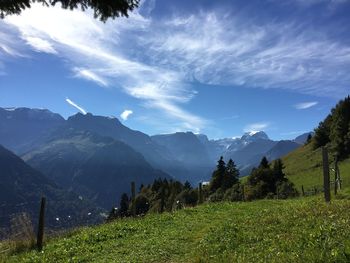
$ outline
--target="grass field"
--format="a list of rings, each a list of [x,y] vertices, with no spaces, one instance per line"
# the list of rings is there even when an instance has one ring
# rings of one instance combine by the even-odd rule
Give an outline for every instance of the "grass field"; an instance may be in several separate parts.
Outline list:
[[[286,167],[284,171],[289,179],[294,183],[299,191],[300,191],[302,184],[305,189],[310,189],[316,186],[322,186],[323,184],[322,159],[321,148],[314,150],[312,149],[311,145],[307,145],[296,150],[292,152],[283,158],[283,162]],[[348,159],[339,163],[339,168],[344,187],[350,186],[350,159]],[[333,159],[330,153],[329,159],[331,168],[334,167]],[[331,180],[335,179],[334,178],[334,174],[335,173],[331,172]]]
[[[119,220],[114,222],[91,228],[83,228],[63,237],[51,240],[46,245],[43,252],[30,251],[6,256],[2,260],[6,262],[350,262],[350,192],[343,191],[338,200],[334,200],[329,204],[325,204],[320,196],[287,200],[265,200],[241,203],[223,203],[207,204],[170,213],[148,215],[144,218]]]
[[[212,203],[164,214],[150,214],[142,218],[118,220],[114,222],[90,228],[82,228],[54,239],[47,241],[43,252],[29,251],[0,254],[0,262],[350,262],[350,159],[339,163],[344,188],[330,204],[325,204],[322,195],[286,200],[263,200],[250,202]],[[322,166],[320,150],[313,151],[309,145],[294,151],[283,159],[286,167],[285,171],[289,179],[300,189],[302,184],[305,189],[322,186]],[[0,249],[6,247],[6,243],[0,244]]]

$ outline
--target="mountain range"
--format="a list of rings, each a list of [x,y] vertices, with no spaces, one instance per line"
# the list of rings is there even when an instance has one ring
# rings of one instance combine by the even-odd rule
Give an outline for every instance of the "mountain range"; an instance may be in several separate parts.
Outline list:
[[[17,213],[25,213],[29,214],[33,221],[37,221],[41,197],[45,196],[47,200],[46,221],[47,227],[56,228],[79,225],[86,224],[96,223],[102,220],[101,212],[104,210],[98,208],[95,204],[78,196],[78,195],[70,191],[64,189],[38,171],[34,169],[27,164],[20,158],[4,147],[0,146],[0,165],[1,169],[0,178],[0,227],[8,228],[11,220],[15,217]]]
[[[203,134],[195,134],[191,132],[181,132],[150,136],[142,132],[133,130],[125,126],[116,118],[77,113],[66,120],[60,115],[45,109],[13,108],[0,108],[0,144],[19,156],[32,171],[37,171],[44,179],[40,181],[53,184],[62,190],[82,196],[98,206],[107,209],[118,204],[120,196],[123,192],[130,193],[130,182],[135,181],[136,185],[147,184],[158,178],[174,179],[183,181],[187,180],[193,184],[209,180],[218,159],[222,156],[227,162],[231,157],[241,171],[242,176],[247,175],[253,167],[257,165],[264,155],[270,160],[278,158],[301,146],[305,141],[308,134],[300,136],[293,140],[275,141],[270,139],[264,131],[245,133],[241,138],[229,138],[210,140]],[[1,192],[6,185],[1,185]],[[21,176],[20,170],[16,175]]]
[[[74,157],[70,160],[69,156],[75,154],[81,158],[85,155],[79,155],[76,145],[87,147],[86,152],[92,153],[90,139],[93,137],[102,141],[111,140],[123,143],[118,146],[128,147],[143,156],[144,160],[154,169],[162,171],[172,178],[183,180],[188,180],[193,183],[208,179],[212,170],[221,155],[226,160],[233,159],[240,169],[243,176],[249,174],[251,168],[257,164],[264,155],[270,160],[281,157],[305,143],[308,133],[303,134],[292,140],[275,141],[270,139],[264,131],[244,133],[241,138],[228,138],[209,140],[206,135],[189,132],[181,132],[150,136],[142,132],[133,130],[125,126],[116,118],[77,113],[66,120],[58,114],[45,109],[13,108],[0,108],[0,143],[20,156],[47,175],[51,175],[55,178],[60,177],[59,182],[65,184],[65,177],[72,177],[72,172],[67,165],[61,172],[57,168],[60,163],[69,161],[72,165]],[[51,161],[56,163],[52,171],[47,170],[49,153],[55,157],[58,150],[61,157]],[[53,174],[62,172],[66,174],[57,176]],[[98,142],[94,147],[100,146],[102,142]],[[65,147],[61,140],[62,139],[66,142]],[[73,142],[68,141],[71,137]],[[134,163],[130,158],[130,163]]]

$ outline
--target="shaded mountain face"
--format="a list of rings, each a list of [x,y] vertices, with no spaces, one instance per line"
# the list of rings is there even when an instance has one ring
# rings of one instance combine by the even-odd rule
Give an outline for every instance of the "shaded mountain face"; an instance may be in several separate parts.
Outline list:
[[[298,143],[299,144],[304,145],[306,143],[307,139],[310,134],[313,136],[314,134],[314,132],[307,132],[309,133],[305,133],[296,137],[294,140],[294,142]]]
[[[24,155],[23,158],[31,165],[45,174],[50,178],[67,189],[71,189],[83,196],[95,202],[100,206],[107,209],[117,205],[119,198],[123,192],[129,192],[131,182],[134,181],[137,185],[150,183],[159,178],[170,178],[167,174],[153,168],[144,158],[141,154],[137,152],[125,143],[87,131],[77,130],[71,128],[65,127],[54,132],[50,140],[37,149]]]
[[[271,153],[267,153],[278,143],[269,139],[265,132],[252,132],[244,134],[241,138],[227,138],[215,140],[210,140],[203,134],[194,135],[190,132],[186,132],[164,135],[156,135],[151,137],[141,132],[130,129],[122,124],[117,118],[106,117],[89,114],[84,115],[79,113],[70,117],[66,122],[60,115],[44,110],[20,108],[16,109],[1,109],[0,142],[6,142],[10,149],[20,153],[32,164],[64,187],[72,187],[72,179],[76,174],[78,168],[91,156],[85,153],[92,154],[102,147],[114,141],[121,141],[138,153],[142,154],[146,162],[155,168],[163,171],[175,178],[183,181],[188,180],[194,184],[200,181],[209,179],[219,157],[224,156],[226,161],[231,157],[241,170],[249,171],[240,174],[245,175],[250,172],[249,168],[260,160],[262,156],[269,154],[274,158],[278,158],[280,154],[284,154],[286,150],[275,150]],[[103,142],[93,142],[92,137],[94,136]],[[69,134],[70,131],[80,132],[80,134]]]
[[[35,147],[35,142],[39,140],[52,130],[65,123],[65,120],[58,114],[53,113],[47,110],[43,109],[15,108],[0,108],[0,143],[18,154],[21,154]]]
[[[76,172],[73,181],[73,188],[82,193],[85,194],[94,200],[103,207],[108,208],[119,205],[119,197],[124,192],[129,192],[131,182],[135,181],[137,189],[142,184],[151,184],[155,179],[162,178],[171,179],[168,175],[159,170],[156,170],[147,163],[142,155],[136,152],[131,148],[120,142],[114,142],[100,148],[91,155],[80,167]]]
[[[47,200],[46,219],[46,224],[50,227],[65,227],[77,225],[84,223],[94,223],[103,220],[99,213],[103,210],[97,209],[95,205],[87,201],[79,199],[76,194],[64,190],[58,186],[51,180],[46,177],[41,173],[28,165],[20,158],[5,148],[0,145],[0,227],[7,227],[11,218],[17,213],[27,212],[31,217],[34,224],[36,224],[40,203],[41,197],[45,196]]]
[[[290,140],[282,140],[278,142],[266,153],[266,156],[269,161],[271,161],[277,159],[286,155],[292,151],[300,147],[300,144]]]
[[[193,185],[205,179],[206,181],[210,176],[212,169],[215,164],[210,156],[210,149],[208,149],[205,143],[208,141],[206,137],[199,138],[191,132],[179,132],[172,134],[156,135],[151,137],[153,141],[162,146],[171,154],[172,158],[175,162],[172,163],[172,169],[179,169],[174,174],[178,180],[189,180]]]
[[[166,150],[153,142],[151,138],[147,135],[141,132],[133,130],[123,125],[117,118],[113,118],[101,116],[96,116],[89,113],[85,115],[79,113],[75,115],[68,118],[67,122],[69,127],[80,130],[90,131],[97,134],[115,139],[116,140],[121,141],[127,144],[142,154],[151,164],[155,163],[156,164],[160,163],[164,158],[170,157],[169,154],[167,156]]]
[[[101,116],[96,116],[89,113],[85,115],[79,113],[67,119],[67,124],[68,126],[78,130],[85,130],[123,142],[132,147],[136,151],[142,154],[148,163],[149,162],[153,167],[165,171],[177,179],[184,170],[181,166],[181,164],[176,162],[176,161],[168,150],[168,149],[154,142],[151,137],[141,132],[133,130],[123,125],[117,118],[113,118]]]
[[[174,158],[182,163],[190,165],[201,165],[206,164],[207,167],[210,163],[210,159],[207,150],[202,142],[198,138],[198,137],[191,132],[178,132],[173,134],[157,135],[151,137],[153,141],[162,146],[166,147],[168,151],[172,154],[173,158]]]

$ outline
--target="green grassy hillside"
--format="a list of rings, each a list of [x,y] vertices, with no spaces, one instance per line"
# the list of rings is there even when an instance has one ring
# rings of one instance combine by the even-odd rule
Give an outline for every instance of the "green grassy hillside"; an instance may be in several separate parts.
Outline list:
[[[314,150],[310,144],[297,149],[283,158],[283,162],[286,167],[284,171],[290,180],[295,184],[299,191],[300,191],[302,184],[305,189],[310,189],[316,186],[323,186],[322,157],[321,148]],[[339,163],[339,169],[341,174],[341,178],[345,187],[350,185],[350,159],[348,159]],[[331,168],[334,167],[333,159],[331,153],[329,156],[330,166]],[[334,174],[331,170],[331,180],[335,179],[334,178]]]
[[[7,262],[350,262],[350,192],[343,191],[342,200],[333,200],[331,204],[325,204],[320,196],[290,200],[265,200],[241,203],[224,203],[208,204],[182,210],[173,213],[151,214],[143,218],[119,220],[111,223],[92,228],[85,228],[60,238],[54,239],[48,242],[42,253],[31,251],[7,256],[3,260]]]

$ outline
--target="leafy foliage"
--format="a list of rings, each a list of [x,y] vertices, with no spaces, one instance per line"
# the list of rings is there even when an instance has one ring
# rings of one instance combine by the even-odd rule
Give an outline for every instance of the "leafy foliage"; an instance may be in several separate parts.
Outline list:
[[[7,15],[19,14],[27,8],[30,8],[33,3],[37,2],[41,3],[45,6],[53,6],[57,4],[61,4],[61,7],[65,9],[78,9],[85,10],[91,8],[94,12],[94,17],[99,19],[105,22],[109,18],[113,18],[123,16],[128,17],[128,13],[139,6],[139,0],[2,0],[0,3],[0,17],[3,18]]]
[[[108,219],[108,221],[121,217],[131,216],[134,209],[135,209],[137,215],[143,215],[149,212],[163,213],[163,212],[176,210],[188,206],[195,206],[198,201],[198,189],[193,189],[190,183],[186,181],[184,184],[178,181],[169,180],[160,178],[155,180],[151,185],[141,187],[135,198],[135,202],[132,202],[125,193],[121,196],[121,201],[118,209],[112,209]]]
[[[245,196],[247,200],[257,199],[276,196],[280,198],[294,197],[298,195],[298,193],[293,184],[286,177],[283,171],[284,167],[285,168],[281,159],[274,160],[272,168],[265,157],[263,157],[260,164],[258,168],[254,168],[251,174],[248,178]]]
[[[318,127],[315,129],[314,144],[315,149],[319,147],[324,146],[329,143],[336,157],[343,159],[350,155],[350,95],[343,100],[339,101],[339,102],[331,111],[330,115],[328,115],[326,119],[320,123]]]
[[[209,185],[209,189],[211,194],[207,200],[211,202],[216,202],[224,200],[230,200],[235,201],[242,200],[242,194],[243,194],[242,190],[239,186],[239,171],[236,166],[233,160],[231,158],[226,165],[224,161],[222,155],[219,160],[215,171],[213,172],[211,181]],[[235,190],[231,189],[235,186]]]

